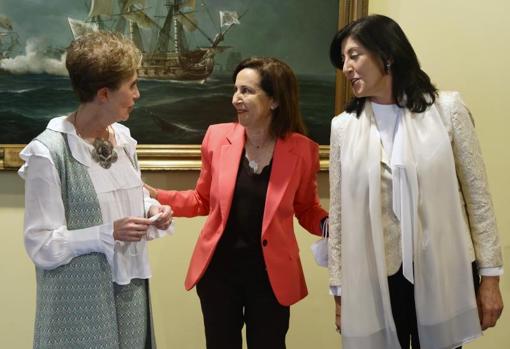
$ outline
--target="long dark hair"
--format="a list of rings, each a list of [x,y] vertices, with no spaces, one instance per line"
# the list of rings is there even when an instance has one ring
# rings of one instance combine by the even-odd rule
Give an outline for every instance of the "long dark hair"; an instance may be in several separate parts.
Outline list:
[[[240,62],[233,72],[232,80],[235,82],[237,75],[240,71],[246,68],[254,69],[260,76],[260,87],[268,96],[273,98],[279,104],[272,112],[272,118],[270,127],[272,135],[276,137],[283,138],[291,132],[306,134],[306,130],[299,106],[299,91],[296,77],[291,68],[285,63],[278,59],[270,57],[251,57]]]
[[[407,108],[413,112],[422,112],[434,103],[437,94],[437,90],[426,73],[421,69],[418,59],[414,50],[402,29],[395,21],[388,17],[381,15],[370,15],[359,19],[347,25],[338,32],[333,39],[330,48],[330,60],[335,67],[342,70],[343,66],[341,47],[343,41],[350,37],[366,48],[369,52],[382,61],[386,68],[389,62],[391,69],[385,68],[387,72],[392,72],[392,92],[398,106]],[[358,116],[363,109],[366,97],[354,97],[345,108],[347,112],[355,111]]]

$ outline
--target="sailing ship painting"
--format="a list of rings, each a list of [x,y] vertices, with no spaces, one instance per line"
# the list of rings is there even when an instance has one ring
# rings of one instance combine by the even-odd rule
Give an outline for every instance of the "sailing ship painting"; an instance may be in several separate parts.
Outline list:
[[[311,9],[309,2],[290,0],[266,1],[254,0],[81,0],[0,0],[0,40],[3,45],[0,68],[0,155],[2,148],[1,144],[26,143],[43,130],[51,118],[75,111],[77,101],[66,74],[64,49],[73,39],[90,31],[105,30],[118,32],[132,39],[143,54],[142,64],[138,72],[141,96],[125,125],[129,127],[133,136],[141,144],[174,144],[179,145],[200,144],[209,124],[234,121],[235,115],[231,102],[233,86],[232,72],[241,60],[250,56],[271,56],[279,58],[288,63],[296,73],[300,87],[300,105],[311,138],[320,144],[328,144],[330,119],[334,112],[335,72],[328,59],[329,42],[337,30],[338,14],[338,0],[321,0]]]
[[[214,67],[214,57],[217,52],[226,49],[219,45],[224,39],[226,33],[235,25],[240,24],[238,15],[236,11],[219,10],[220,24],[218,33],[213,37],[202,29],[196,19],[196,0],[182,0],[166,1],[164,14],[162,21],[152,17],[146,12],[147,0],[117,0],[115,4],[113,0],[92,0],[89,13],[85,21],[68,18],[70,27],[75,38],[89,31],[98,30],[110,30],[125,34],[132,39],[137,46],[143,53],[142,65],[139,71],[139,78],[145,79],[188,81],[198,81],[203,82],[212,74]],[[198,31],[208,42],[207,47],[190,48],[186,36],[186,32]],[[144,36],[144,30],[150,33]]]

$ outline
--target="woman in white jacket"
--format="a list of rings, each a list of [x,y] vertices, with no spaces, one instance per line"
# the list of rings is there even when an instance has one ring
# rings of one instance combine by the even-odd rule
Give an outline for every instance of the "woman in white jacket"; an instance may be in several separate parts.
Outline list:
[[[339,31],[331,44],[330,57],[333,64],[342,71],[351,84],[354,97],[344,112],[332,120],[330,166],[330,224],[329,257],[330,287],[336,302],[336,327],[342,334],[343,348],[408,349],[411,342],[413,348],[451,349],[480,336],[482,330],[494,326],[502,311],[503,304],[499,288],[499,276],[502,272],[502,255],[482,157],[469,112],[457,92],[438,92],[420,66],[414,50],[399,25],[390,18],[378,14],[356,20]]]

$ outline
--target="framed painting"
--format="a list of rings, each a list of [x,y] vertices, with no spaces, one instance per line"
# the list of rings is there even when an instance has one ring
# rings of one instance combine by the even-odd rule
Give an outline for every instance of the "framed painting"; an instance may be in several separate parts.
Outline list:
[[[19,152],[25,144],[42,131],[52,117],[69,114],[78,106],[65,70],[65,48],[73,38],[91,30],[115,30],[131,37],[143,52],[143,62],[139,72],[141,97],[126,124],[139,144],[138,154],[142,170],[188,170],[200,168],[200,144],[208,125],[235,120],[234,110],[231,105],[233,68],[244,58],[251,56],[275,56],[288,63],[297,75],[300,87],[300,106],[311,138],[320,144],[321,169],[327,169],[329,152],[329,130],[331,117],[342,109],[349,91],[343,78],[330,64],[328,54],[330,41],[338,28],[367,13],[368,0],[325,0],[315,3],[290,0],[268,1],[240,0],[83,0],[79,1],[53,0],[51,7],[45,0],[2,0],[0,7],[0,154],[0,169],[15,170],[20,166]]]

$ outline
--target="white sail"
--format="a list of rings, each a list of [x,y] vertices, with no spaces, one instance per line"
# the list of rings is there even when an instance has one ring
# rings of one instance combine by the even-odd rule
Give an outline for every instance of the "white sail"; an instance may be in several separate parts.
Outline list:
[[[195,0],[183,0],[179,7],[181,11],[194,11],[195,9]]]
[[[194,14],[195,8],[195,0],[180,0],[178,10],[175,16],[177,20],[183,27],[186,31],[191,32],[195,31],[198,27],[197,21]]]
[[[186,14],[182,14],[176,15],[177,20],[181,23],[184,29],[189,32],[195,31],[198,27],[197,21],[193,13],[188,13]]]
[[[88,23],[68,17],[69,26],[70,26],[72,32],[75,39],[83,35],[94,31],[98,31],[99,29],[98,25],[95,23]]]
[[[112,11],[113,6],[112,5],[112,0],[92,0],[91,5],[90,11],[88,15],[89,18],[101,15],[106,16],[111,16],[113,12]]]
[[[8,30],[13,30],[12,23],[10,19],[6,16],[2,15],[0,15],[0,28],[2,28]]]
[[[131,39],[140,50],[143,50],[143,44],[142,37],[140,31],[140,30],[137,24],[133,22],[131,22],[130,25],[130,37]]]
[[[137,9],[141,10],[145,7],[146,1],[147,0],[117,0],[118,4],[121,14],[128,12],[129,12],[130,7],[132,10],[132,6]],[[136,6],[133,5],[138,5]]]
[[[140,5],[145,8],[146,0],[123,0],[125,1],[125,5],[124,6],[128,7],[132,5]]]
[[[229,27],[235,24],[240,24],[237,12],[235,11],[220,11],[219,10],[221,27]]]
[[[136,23],[138,26],[146,28],[157,27],[159,25],[146,14],[141,10],[138,10],[129,12],[123,14],[123,17],[130,21]]]

